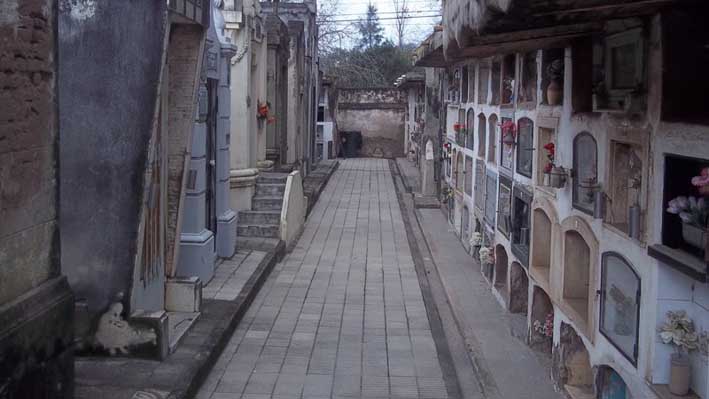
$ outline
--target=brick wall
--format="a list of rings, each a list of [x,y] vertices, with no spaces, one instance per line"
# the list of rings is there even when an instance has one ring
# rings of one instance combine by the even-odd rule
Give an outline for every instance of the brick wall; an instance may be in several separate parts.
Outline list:
[[[0,263],[0,305],[37,286],[59,272],[58,249],[56,161],[57,120],[55,90],[55,23],[53,0],[4,0],[0,5],[0,63],[3,71],[0,75]]]
[[[176,24],[171,27],[170,40],[168,52],[169,84],[168,147],[168,204],[166,268],[169,274],[174,271],[176,256],[175,250],[178,246],[181,221],[179,217],[185,185],[184,173],[186,161],[190,151],[192,133],[195,117],[196,89],[200,74],[204,40],[204,33],[201,27],[197,25]]]

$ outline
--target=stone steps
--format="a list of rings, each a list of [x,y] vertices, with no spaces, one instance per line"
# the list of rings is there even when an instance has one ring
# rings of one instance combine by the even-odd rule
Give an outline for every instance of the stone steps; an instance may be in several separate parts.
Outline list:
[[[257,179],[257,184],[285,184],[288,176],[288,174],[282,173],[270,173],[262,172]]]
[[[269,224],[252,224],[254,225],[239,223],[237,226],[237,235],[240,236],[252,237],[271,238],[280,238],[280,225],[276,224],[275,225]]]
[[[252,209],[256,211],[280,211],[282,207],[283,201],[283,195],[279,196],[254,196],[252,200]]]
[[[257,210],[255,211],[239,211],[239,222],[248,225],[254,225],[261,224],[276,225],[280,223],[281,210]]]
[[[255,195],[258,196],[278,196],[283,197],[285,190],[285,183],[281,184],[279,183],[273,184],[275,183],[257,183]]]

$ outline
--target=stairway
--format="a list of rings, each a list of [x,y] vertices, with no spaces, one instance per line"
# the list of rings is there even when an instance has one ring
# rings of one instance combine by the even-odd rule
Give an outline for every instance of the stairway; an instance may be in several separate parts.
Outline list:
[[[248,211],[240,211],[237,228],[237,234],[241,237],[266,238],[280,238],[280,219],[286,183],[288,174],[284,173],[261,173],[257,180],[255,194],[252,200],[252,210]]]

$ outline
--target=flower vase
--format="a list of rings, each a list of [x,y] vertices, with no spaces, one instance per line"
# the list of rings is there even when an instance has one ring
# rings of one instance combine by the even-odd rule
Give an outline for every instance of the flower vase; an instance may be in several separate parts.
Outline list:
[[[707,230],[689,223],[682,222],[682,237],[685,242],[690,245],[699,249],[704,249],[706,241]]]
[[[708,184],[698,187],[698,189],[699,193],[703,196],[705,196],[709,197],[709,184]]]
[[[549,174],[549,186],[556,188],[563,188],[566,182],[566,173],[563,168],[554,166]]]
[[[684,396],[689,392],[690,380],[690,364],[688,355],[680,353],[671,354],[670,380],[669,381],[669,390],[673,395]]]

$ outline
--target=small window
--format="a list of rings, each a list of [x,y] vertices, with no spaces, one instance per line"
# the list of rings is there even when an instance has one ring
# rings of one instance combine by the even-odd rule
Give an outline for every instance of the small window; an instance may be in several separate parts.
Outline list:
[[[501,93],[500,95],[501,85],[501,63],[498,61],[493,61],[492,63],[491,80],[492,96],[491,100],[491,104],[496,105],[500,103]]]
[[[499,231],[508,238],[511,227],[511,181],[503,176],[499,176],[498,210],[497,225]]]
[[[597,146],[596,141],[590,133],[582,132],[575,137],[573,144],[573,177],[572,202],[574,207],[588,214],[593,214],[595,201],[595,195],[598,185],[597,158]]]
[[[497,133],[498,127],[497,116],[493,114],[489,117],[488,122],[488,158],[488,162],[493,165],[496,165],[497,161],[497,142],[498,138]]]
[[[486,191],[484,220],[493,230],[495,227],[495,222],[497,191],[497,175],[493,173],[488,173],[486,177]]]
[[[478,138],[477,157],[485,159],[486,143],[487,129],[485,115],[481,112],[478,116]]]
[[[465,188],[465,192],[468,196],[472,196],[472,175],[473,161],[472,157],[466,156],[465,163],[465,182],[464,184]]]
[[[460,69],[462,70],[461,85],[461,102],[469,102],[469,70],[468,66],[464,66]]]
[[[484,210],[485,198],[485,183],[486,169],[484,160],[478,160],[476,162],[475,178],[474,193],[474,198],[475,208],[482,212]]]
[[[319,106],[318,108],[317,121],[319,122],[323,122],[324,120],[324,106]]]
[[[534,146],[534,138],[533,134],[534,126],[533,122],[527,118],[521,118],[518,123],[517,164],[517,173],[518,173],[530,178],[532,177]]]
[[[601,285],[600,331],[623,355],[635,365],[637,361],[638,349],[638,326],[639,318],[640,278],[633,268],[620,254],[610,252],[604,254],[602,258]]]
[[[505,135],[501,131],[500,138],[500,165],[505,168],[511,171],[513,166],[514,150],[514,144],[504,143]],[[501,120],[501,125],[504,126],[507,122],[512,123],[512,119],[503,117]]]
[[[537,62],[536,51],[535,51],[524,54],[520,59],[521,69],[521,85],[519,85],[519,102],[523,103],[527,102],[536,103],[537,81]]]
[[[488,102],[489,80],[490,78],[490,65],[486,62],[480,64],[480,67],[478,81],[478,103],[483,104],[487,104]]]
[[[467,133],[467,137],[466,148],[473,150],[474,148],[474,130],[475,114],[473,109],[469,109],[467,113],[466,124],[465,128]]]
[[[530,237],[531,209],[532,195],[525,190],[520,189],[519,186],[515,186],[513,193],[512,220],[512,238],[511,236],[512,251],[523,264],[524,266],[528,266]]]

